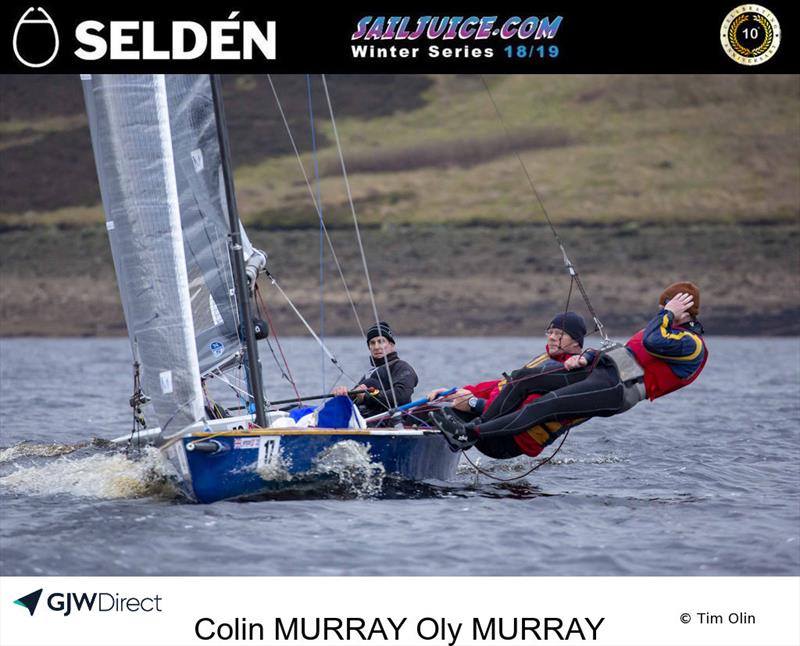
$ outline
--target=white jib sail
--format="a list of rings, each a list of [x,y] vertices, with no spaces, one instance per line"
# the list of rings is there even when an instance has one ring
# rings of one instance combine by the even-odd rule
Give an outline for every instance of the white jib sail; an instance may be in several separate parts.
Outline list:
[[[166,83],[163,75],[116,75],[83,77],[83,82],[92,139],[110,241],[133,351],[141,366],[142,388],[151,401],[164,435],[170,436],[203,417],[203,395],[191,307],[172,139]]]

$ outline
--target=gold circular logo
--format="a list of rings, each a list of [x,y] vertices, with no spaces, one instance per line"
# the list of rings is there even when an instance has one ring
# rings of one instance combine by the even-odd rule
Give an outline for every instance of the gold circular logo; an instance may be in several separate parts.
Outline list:
[[[742,65],[759,65],[770,59],[778,49],[781,37],[780,25],[774,14],[762,6],[753,4],[739,5],[727,15],[723,21],[720,34],[722,46],[727,55],[733,60]]]

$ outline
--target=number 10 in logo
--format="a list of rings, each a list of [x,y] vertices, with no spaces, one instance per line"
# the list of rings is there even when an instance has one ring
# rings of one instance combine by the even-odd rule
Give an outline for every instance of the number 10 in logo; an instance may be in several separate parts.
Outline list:
[[[774,14],[762,6],[758,5],[741,5],[730,12],[724,19],[721,27],[720,36],[723,49],[730,58],[741,65],[759,65],[770,59],[778,49],[781,37],[780,25]]]

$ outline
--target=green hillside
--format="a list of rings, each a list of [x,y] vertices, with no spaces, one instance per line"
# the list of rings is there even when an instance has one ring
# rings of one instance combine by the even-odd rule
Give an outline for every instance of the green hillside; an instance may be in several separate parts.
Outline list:
[[[746,75],[732,76],[493,76],[485,79],[505,120],[501,123],[480,76],[331,76],[327,79],[379,310],[404,335],[538,335],[552,312],[564,308],[570,290],[561,255],[516,157],[521,156],[604,321],[617,334],[634,331],[652,312],[654,300],[666,281],[689,278],[703,287],[703,321],[711,334],[800,334],[800,82],[797,76]],[[0,76],[0,335],[77,335],[124,334],[125,327],[106,234],[80,84],[76,76]],[[254,243],[269,252],[271,268],[308,318],[319,312],[318,218],[266,76],[225,77],[224,92],[240,210]],[[323,212],[354,299],[365,320],[373,316],[322,82],[318,76],[310,80]],[[280,76],[272,79],[314,194],[317,188],[309,112],[309,81],[303,76]],[[353,334],[357,328],[330,256],[326,251],[326,329],[328,334]],[[283,334],[306,334],[293,311],[265,284],[276,324]],[[575,290],[570,305],[586,314]]]
[[[500,123],[480,76],[369,76],[329,77],[328,82],[360,222],[364,224],[449,223],[464,225],[538,221],[542,220],[514,153],[520,153],[554,221],[593,224],[630,221],[699,221],[711,223],[795,220],[800,209],[800,88],[797,77],[746,75],[732,76],[496,76],[486,79],[507,123]],[[10,77],[0,79],[0,150],[2,154],[0,225],[4,229],[95,224],[103,221],[79,82],[72,76]],[[226,108],[230,125],[239,203],[245,222],[258,227],[304,228],[317,226],[312,203],[266,77],[226,77]],[[351,221],[322,84],[314,78],[312,91],[324,213],[331,226]],[[314,179],[306,78],[274,77],[275,85],[310,179]]]

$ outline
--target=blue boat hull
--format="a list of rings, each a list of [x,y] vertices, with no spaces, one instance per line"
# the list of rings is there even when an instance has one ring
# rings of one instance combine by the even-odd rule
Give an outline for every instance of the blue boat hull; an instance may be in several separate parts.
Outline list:
[[[380,467],[387,473],[411,480],[450,480],[455,474],[461,453],[453,453],[439,433],[418,431],[356,431],[320,429],[310,429],[303,432],[293,431],[229,432],[218,434],[195,433],[181,438],[167,450],[167,456],[181,474],[183,490],[190,499],[203,503],[254,495],[333,477],[334,473],[321,467],[327,458],[337,459],[344,449],[361,457],[369,464]]]

